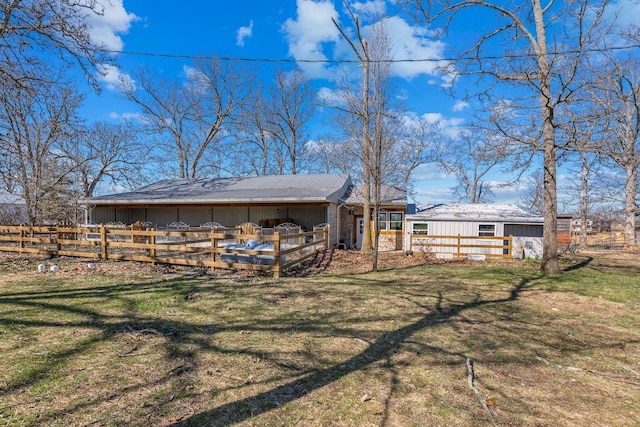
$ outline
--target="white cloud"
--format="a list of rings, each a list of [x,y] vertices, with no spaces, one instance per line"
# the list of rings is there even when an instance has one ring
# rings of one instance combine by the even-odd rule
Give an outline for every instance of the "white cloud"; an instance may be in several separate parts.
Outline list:
[[[106,84],[107,89],[111,90],[115,90],[119,88],[126,88],[130,89],[135,88],[135,81],[127,74],[120,71],[118,67],[112,64],[101,64],[99,67],[99,72],[98,79]]]
[[[422,119],[429,123],[436,124],[438,128],[442,130],[445,135],[451,137],[455,137],[459,134],[460,126],[464,123],[464,119],[458,118],[446,118],[443,114],[439,113],[426,113],[422,115]]]
[[[249,26],[242,26],[238,29],[237,34],[236,41],[236,45],[242,47],[244,46],[244,42],[246,38],[250,38],[252,36],[253,28],[253,20],[250,20],[250,22]]]
[[[616,19],[615,20],[617,24],[623,27],[634,26],[638,26],[640,22],[640,3],[636,0],[617,0],[610,3],[607,8],[606,17],[610,20]]]
[[[143,116],[139,113],[124,113],[110,112],[109,117],[113,119],[132,120],[138,120]]]
[[[127,12],[123,5],[123,0],[111,0],[102,2],[103,14],[97,14],[93,13],[87,16],[87,20],[90,36],[93,42],[106,48],[113,51],[119,51],[123,50],[124,43],[119,35],[127,33],[133,22],[139,19],[135,14]]]
[[[403,19],[397,16],[392,16],[383,20],[386,30],[392,44],[393,54],[393,59],[401,62],[395,62],[392,67],[393,74],[408,80],[422,74],[433,76],[438,76],[441,74],[438,68],[441,64],[444,52],[445,46],[443,42],[430,38],[428,30],[420,26],[411,26]]]
[[[332,89],[325,87],[318,89],[317,98],[323,103],[330,105],[337,105],[344,104],[344,99],[345,97],[342,91]]]
[[[350,5],[353,11],[364,21],[375,22],[362,28],[363,34],[367,35],[374,26],[382,22],[386,29],[392,45],[394,59],[400,61],[393,64],[392,73],[396,76],[409,80],[420,75],[433,76],[435,84],[442,84],[442,74],[439,68],[446,44],[433,38],[433,34],[425,27],[419,25],[413,26],[398,16],[392,16],[376,21],[386,15],[386,2],[382,0],[356,1]],[[299,60],[315,60],[322,61],[327,59],[326,45],[332,43],[334,59],[355,59],[354,53],[333,23],[332,18],[338,20],[339,16],[332,1],[326,0],[297,0],[297,16],[286,21],[282,27],[289,45],[289,54]],[[301,67],[313,78],[330,78],[327,63],[300,63]],[[350,19],[340,25],[349,36],[353,38],[354,31]],[[349,67],[354,73],[357,67]]]
[[[186,78],[190,80],[200,80],[201,78],[201,72],[196,68],[186,64],[182,66],[182,70]]]
[[[371,0],[373,1],[356,2],[351,5],[352,10],[358,15],[366,19],[374,19],[379,18],[386,15],[386,2],[383,0]]]
[[[338,19],[338,14],[332,1],[328,0],[315,1],[309,0],[297,0],[297,19],[287,19],[282,27],[282,31],[286,34],[286,38],[289,45],[289,54],[296,59],[313,60],[327,60],[323,50],[323,43],[339,41],[339,32],[330,18]],[[326,64],[322,63],[304,63],[299,65],[312,77],[327,77]]]
[[[522,190],[515,185],[509,185],[510,183],[506,181],[488,181],[486,184],[490,185],[491,190],[494,195],[491,202],[498,203],[502,203],[517,204],[522,195]]]
[[[469,105],[467,102],[463,101],[457,101],[452,108],[454,112],[458,112],[462,111],[466,108],[470,106]]]

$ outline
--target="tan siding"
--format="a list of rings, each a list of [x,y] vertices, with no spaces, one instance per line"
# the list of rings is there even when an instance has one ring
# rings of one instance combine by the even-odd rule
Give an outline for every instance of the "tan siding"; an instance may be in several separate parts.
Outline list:
[[[178,207],[178,220],[182,222],[186,223],[192,226],[198,226],[205,223],[212,221],[212,217],[211,208],[204,206],[199,207]]]
[[[91,213],[90,222],[94,224],[105,224],[111,222],[115,222],[115,218],[116,218],[115,214],[116,208],[114,207],[96,207]]]
[[[105,224],[119,222],[126,224],[131,224],[139,220],[144,222],[146,213],[144,208],[116,207],[96,207],[92,212],[90,221],[94,224]]]
[[[138,221],[145,222],[145,208],[126,208],[116,208],[116,222],[120,222],[126,224],[132,224]]]
[[[287,211],[290,218],[297,224],[302,226],[306,231],[311,231],[315,225],[328,222],[326,215],[326,206],[290,206]]]
[[[249,221],[249,208],[246,206],[234,206],[230,207],[226,206],[214,206],[212,209],[212,217],[214,222],[217,222],[225,226],[232,227]]]
[[[288,218],[287,213],[286,207],[270,206],[252,206],[249,211],[249,221],[258,224],[262,220],[275,219],[284,218]]]
[[[170,223],[178,221],[178,212],[176,207],[149,207],[147,215],[147,220],[153,223],[158,226],[165,226]]]

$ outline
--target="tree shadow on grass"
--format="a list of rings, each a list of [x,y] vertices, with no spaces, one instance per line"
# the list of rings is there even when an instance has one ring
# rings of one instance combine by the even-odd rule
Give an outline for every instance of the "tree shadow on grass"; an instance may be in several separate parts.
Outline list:
[[[317,370],[297,379],[244,399],[237,400],[172,424],[176,426],[186,425],[191,426],[207,425],[224,426],[236,424],[258,416],[275,409],[289,402],[295,401],[352,373],[363,370],[376,362],[389,360],[396,351],[408,340],[417,333],[431,327],[449,322],[464,311],[491,304],[507,303],[517,300],[521,293],[530,286],[530,279],[524,279],[510,291],[509,296],[505,298],[482,300],[478,295],[472,302],[444,306],[442,296],[439,297],[435,307],[428,314],[416,321],[403,327],[383,334],[361,352],[345,361],[323,369]],[[389,409],[385,406],[385,415]]]
[[[593,257],[588,256],[579,262],[571,265],[563,269],[564,272],[567,272],[577,270],[584,268],[588,266],[592,263],[593,259]]]
[[[83,340],[68,343],[50,354],[50,365],[38,365],[29,373],[16,378],[0,390],[0,398],[16,390],[37,386],[47,372],[64,369],[64,362],[88,353],[103,345],[111,346],[115,337],[148,329],[160,333],[151,337],[164,351],[158,375],[138,384],[126,383],[78,400],[62,408],[56,407],[48,412],[48,419],[66,419],[99,406],[105,396],[122,395],[124,399],[142,394],[145,388],[168,389],[166,395],[153,400],[150,405],[163,406],[165,398],[181,392],[174,385],[189,381],[190,372],[202,372],[198,356],[199,352],[234,358],[239,354],[267,361],[277,367],[277,371],[268,377],[250,381],[246,378],[229,378],[216,392],[260,386],[263,391],[178,420],[174,425],[231,425],[248,421],[331,384],[352,373],[364,371],[380,362],[390,375],[389,388],[381,416],[383,426],[392,414],[390,405],[401,381],[393,357],[408,344],[426,354],[441,355],[457,360],[466,357],[460,352],[455,354],[444,347],[422,342],[415,335],[430,328],[464,322],[464,317],[477,308],[515,310],[509,303],[518,300],[540,276],[502,278],[499,283],[516,283],[508,288],[495,288],[499,295],[491,296],[478,287],[470,297],[468,292],[459,297],[459,292],[469,288],[468,284],[445,278],[441,285],[426,286],[422,278],[409,283],[396,274],[389,278],[371,275],[341,277],[348,285],[326,282],[318,291],[275,281],[267,283],[226,283],[178,278],[113,286],[59,287],[38,291],[0,293],[0,305],[44,311],[49,317],[31,318],[9,310],[0,313],[0,325],[9,326],[18,322],[32,327],[91,328],[95,334]],[[309,351],[292,363],[278,358],[279,348],[270,354],[268,350],[232,342],[245,331],[265,334],[287,338],[292,330],[330,337],[360,338],[370,323],[394,320],[412,319],[416,320],[400,328],[375,330],[367,334],[364,349],[357,347],[358,353],[339,362],[331,355],[323,359]],[[165,299],[167,292],[183,299],[195,292],[215,296],[222,301],[234,302],[239,315],[232,320],[209,326],[184,316],[174,319],[136,310],[137,298],[147,295]],[[350,307],[357,307],[358,299],[371,304],[362,295],[375,295],[375,303],[387,303],[385,288],[401,290],[401,296],[390,293],[403,317],[381,315],[375,310],[338,317],[341,307],[336,299],[351,300]],[[316,305],[329,304],[327,311],[306,312],[307,306],[291,303],[292,311],[268,311],[270,307],[294,297],[317,299]],[[252,316],[250,308],[241,305],[247,297],[268,315]],[[120,300],[119,310],[103,310],[99,303],[108,300]],[[230,341],[213,339],[214,334],[234,332]],[[211,306],[198,307],[197,303],[191,306],[194,310],[211,310]],[[168,423],[166,415],[159,415],[153,420]],[[458,300],[444,299],[451,289]],[[67,319],[56,320],[56,313],[70,315]],[[134,418],[133,424],[145,422],[143,418]],[[106,419],[114,423],[125,420]],[[300,362],[301,357],[312,359]],[[212,323],[221,318],[212,317]]]

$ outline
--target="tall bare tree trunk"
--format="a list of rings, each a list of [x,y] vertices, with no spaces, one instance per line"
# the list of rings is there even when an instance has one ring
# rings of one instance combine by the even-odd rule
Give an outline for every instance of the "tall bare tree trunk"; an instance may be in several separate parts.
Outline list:
[[[635,197],[636,191],[636,180],[633,165],[627,165],[625,168],[626,179],[625,184],[625,241],[629,244],[633,245],[636,244],[636,238],[635,231],[636,223],[635,219],[636,211]]]
[[[588,152],[581,152],[580,154],[582,163],[581,176],[581,218],[580,241],[579,245],[581,249],[586,249],[587,245],[587,227],[589,203],[589,177]]]
[[[370,205],[371,197],[371,173],[370,152],[371,148],[369,128],[370,124],[369,93],[369,59],[368,48],[366,40],[362,40],[363,51],[364,55],[363,67],[364,71],[363,94],[363,139],[362,146],[363,168],[363,233],[361,251],[367,253],[371,252],[373,248],[372,244],[370,223],[371,225],[371,209]]]
[[[536,51],[540,77],[539,81],[540,87],[543,124],[543,158],[544,180],[544,213],[543,252],[541,270],[546,274],[555,274],[561,271],[558,260],[557,241],[557,185],[556,156],[557,148],[555,142],[555,135],[552,98],[551,93],[550,68],[547,51],[547,46],[544,17],[544,12],[539,0],[533,0],[532,3],[536,27],[537,43],[534,47]]]

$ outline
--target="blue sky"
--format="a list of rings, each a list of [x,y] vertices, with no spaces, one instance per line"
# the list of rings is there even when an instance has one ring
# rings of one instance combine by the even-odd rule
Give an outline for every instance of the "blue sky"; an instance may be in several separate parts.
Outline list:
[[[346,26],[350,22],[343,12],[341,0],[263,0],[223,1],[195,0],[180,3],[166,0],[145,1],[111,0],[103,17],[94,19],[90,24],[95,41],[103,43],[111,50],[129,52],[118,56],[118,68],[109,68],[102,81],[104,89],[100,95],[90,94],[84,113],[88,120],[118,120],[136,113],[135,108],[115,95],[113,88],[118,78],[125,78],[136,68],[149,67],[168,77],[179,77],[191,63],[190,57],[214,54],[219,57],[283,60],[336,60],[353,59],[350,50],[331,21],[332,16]],[[452,133],[464,120],[470,109],[466,102],[446,94],[443,88],[450,82],[435,69],[438,59],[446,57],[450,43],[482,24],[491,25],[474,14],[460,20],[455,32],[445,39],[435,37],[433,29],[418,25],[402,14],[395,14],[394,2],[381,0],[350,1],[352,9],[361,17],[364,27],[376,16],[388,16],[387,29],[393,42],[395,59],[429,59],[434,61],[395,64],[394,71],[401,96],[405,98],[411,115],[424,116],[440,123]],[[426,165],[414,173],[417,201],[422,203],[454,201],[449,189],[455,182],[433,165]],[[327,79],[337,65],[330,63],[299,63],[313,80],[319,92],[333,90]],[[520,190],[516,188],[495,189],[495,202],[517,202]],[[260,65],[268,74],[274,66],[287,67],[287,63],[276,64],[265,62]],[[499,182],[505,178],[496,173],[491,179]]]

